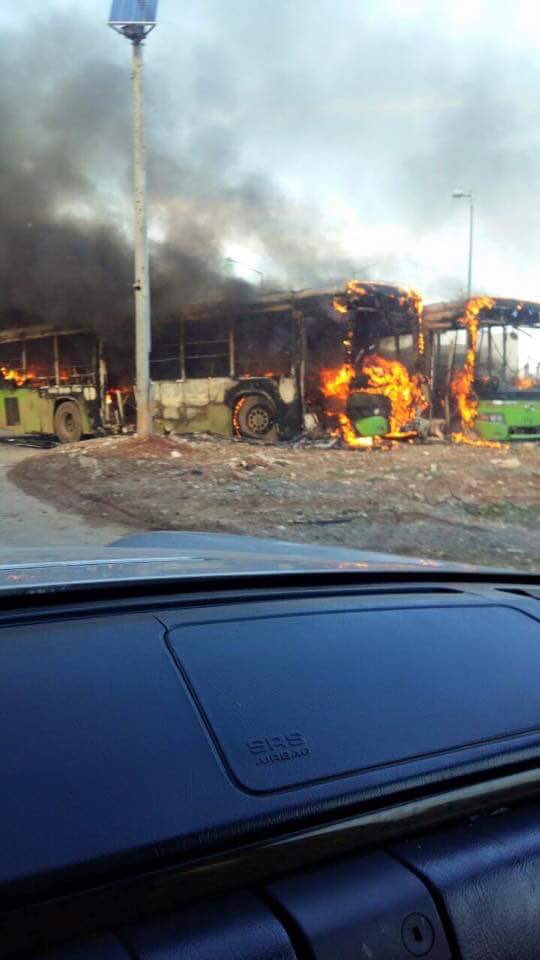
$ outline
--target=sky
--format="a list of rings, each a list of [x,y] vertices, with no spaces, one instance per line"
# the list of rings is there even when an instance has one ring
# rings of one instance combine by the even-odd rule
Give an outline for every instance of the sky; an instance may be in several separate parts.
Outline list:
[[[233,271],[257,283],[259,278],[248,267],[264,272],[265,284],[300,287],[363,274],[420,288],[428,300],[448,299],[463,293],[467,272],[468,210],[466,201],[451,199],[454,189],[472,190],[475,197],[474,292],[540,300],[540,135],[538,38],[540,23],[538,4],[523,0],[311,0],[159,0],[159,24],[144,47],[151,235],[182,251],[198,277],[201,258],[215,271]],[[9,138],[19,150],[12,168],[42,176],[41,187],[57,220],[98,221],[128,238],[131,221],[129,115],[129,45],[106,26],[108,0],[19,0],[13,20],[6,18],[2,39],[10,73],[13,106]],[[247,267],[230,267],[227,256],[243,261]],[[170,249],[162,260],[175,262]]]

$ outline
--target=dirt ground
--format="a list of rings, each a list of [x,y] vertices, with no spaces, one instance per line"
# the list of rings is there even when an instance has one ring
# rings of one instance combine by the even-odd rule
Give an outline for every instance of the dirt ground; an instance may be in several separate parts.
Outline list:
[[[279,445],[261,446],[205,435],[194,438],[162,438],[112,437],[63,446],[28,458],[13,467],[9,476],[23,491],[99,523],[123,523],[133,529],[172,529],[237,532],[285,539],[524,569],[540,568],[540,443],[494,449],[436,442],[395,444],[391,449],[357,450]]]

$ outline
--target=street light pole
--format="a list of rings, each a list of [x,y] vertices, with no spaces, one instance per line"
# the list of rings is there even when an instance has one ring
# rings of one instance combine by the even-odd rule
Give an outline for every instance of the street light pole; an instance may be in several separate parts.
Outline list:
[[[472,192],[470,190],[469,203],[469,247],[468,270],[467,298],[470,299],[472,290],[472,272],[473,250],[474,222],[474,200]]]
[[[108,24],[132,43],[132,48],[133,172],[134,212],[134,269],[135,337],[137,433],[142,436],[149,436],[152,432],[152,420],[149,364],[151,344],[151,313],[147,218],[146,165],[143,114],[143,60],[142,45],[147,36],[156,26],[158,0],[113,0]]]
[[[472,272],[473,252],[474,230],[474,196],[471,188],[469,191],[457,190],[451,194],[454,199],[469,199],[469,241],[468,264],[467,295],[467,299],[471,299],[472,287]]]
[[[132,95],[133,117],[133,168],[135,232],[134,243],[135,274],[134,281],[135,316],[137,434],[148,437],[152,432],[152,419],[150,405],[150,387],[149,360],[151,345],[151,316],[149,262],[147,226],[147,204],[146,171],[143,116],[143,64],[141,40],[135,38],[132,42]]]

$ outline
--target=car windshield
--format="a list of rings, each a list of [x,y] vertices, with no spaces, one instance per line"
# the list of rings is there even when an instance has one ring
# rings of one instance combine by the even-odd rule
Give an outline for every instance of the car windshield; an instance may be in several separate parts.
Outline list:
[[[401,557],[530,571],[540,567],[540,284],[538,268],[536,46],[540,15],[533,1],[468,0],[265,3],[175,0],[21,0],[3,11],[0,104],[2,123],[0,273],[0,534],[4,566],[21,550],[39,550],[39,558],[68,547],[70,558],[148,530],[244,535],[313,546],[313,557],[321,546]]]

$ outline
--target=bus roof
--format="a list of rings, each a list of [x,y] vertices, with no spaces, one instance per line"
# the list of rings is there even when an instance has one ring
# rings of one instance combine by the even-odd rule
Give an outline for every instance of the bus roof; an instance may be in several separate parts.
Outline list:
[[[245,296],[240,298],[236,294],[235,299],[225,298],[196,302],[182,306],[179,312],[187,319],[209,319],[233,314],[262,314],[274,312],[282,312],[305,306],[318,301],[330,301],[336,298],[352,297],[351,287],[362,288],[368,297],[376,296],[391,303],[397,303],[404,298],[413,302],[411,291],[401,285],[380,282],[355,280],[337,286],[289,291],[280,291],[261,295],[257,297]],[[366,306],[366,311],[374,308]],[[363,309],[356,303],[357,309]]]
[[[484,307],[479,311],[480,326],[487,326],[540,327],[540,303],[515,299],[496,297],[490,297],[494,302],[494,307]],[[424,307],[423,316],[425,330],[442,331],[460,328],[468,301],[464,298],[458,300],[428,304]]]
[[[5,330],[0,330],[0,343],[6,343],[38,339],[54,336],[60,336],[86,334],[98,337],[94,330],[86,328],[56,328],[46,325],[34,325],[25,327],[13,328]]]

